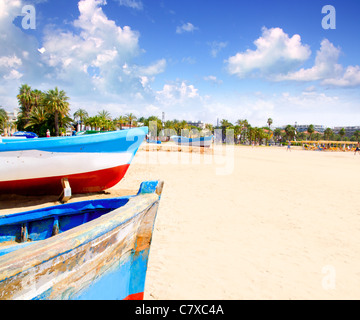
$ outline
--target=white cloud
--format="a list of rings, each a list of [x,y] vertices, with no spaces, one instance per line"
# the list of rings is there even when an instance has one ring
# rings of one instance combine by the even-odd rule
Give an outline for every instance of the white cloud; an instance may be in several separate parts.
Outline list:
[[[79,14],[74,20],[62,25],[53,24],[44,26],[39,40],[13,23],[14,19],[21,15],[21,9],[25,2],[18,0],[0,0],[0,59],[0,75],[1,101],[8,104],[3,106],[10,109],[17,106],[16,96],[21,83],[28,83],[31,87],[44,90],[57,86],[66,91],[71,98],[71,104],[73,108],[86,106],[89,113],[95,114],[100,105],[107,108],[115,114],[118,107],[118,113],[128,109],[135,109],[132,105],[141,108],[154,102],[156,93],[150,86],[155,80],[155,76],[165,71],[166,67],[166,59],[159,59],[147,65],[134,65],[132,60],[144,52],[139,46],[139,33],[128,26],[121,26],[111,19],[104,13],[103,8],[106,4],[106,0],[82,0],[78,1]],[[121,1],[120,5],[126,5],[140,9],[141,1]]]
[[[300,107],[304,109],[310,109],[315,110],[320,107],[325,106],[336,106],[339,100],[339,96],[329,96],[322,92],[311,91],[305,90],[300,94],[296,95],[288,93],[283,93],[278,101],[284,105],[288,105],[288,109],[295,106]]]
[[[13,17],[20,14],[21,12],[21,1],[19,0],[0,0],[0,21],[3,21],[8,19],[12,19],[12,17]],[[16,15],[13,13],[16,12]]]
[[[224,82],[221,80],[217,79],[217,77],[212,75],[208,75],[210,76],[205,76],[203,79],[206,81],[213,82],[211,83],[217,84],[221,84]]]
[[[285,75],[277,75],[274,79],[280,81],[284,80],[307,81],[317,81],[319,80],[322,85],[327,85],[341,87],[352,87],[360,85],[360,66],[349,66],[345,69],[342,65],[338,63],[339,57],[341,53],[341,49],[334,46],[328,39],[324,39],[321,43],[321,46],[317,53],[313,67],[306,69],[303,68],[295,72],[291,72]]]
[[[161,59],[148,66],[142,66],[138,68],[138,73],[143,75],[150,76],[151,76],[162,73],[165,71],[166,65],[166,61],[165,59]]]
[[[228,42],[222,42],[214,41],[209,44],[211,48],[211,49],[210,53],[212,57],[216,58],[219,52],[226,47],[227,47]]]
[[[101,8],[106,4],[106,0],[81,0],[78,5],[80,15],[73,23],[76,32],[65,31],[48,28],[45,34],[43,46],[46,50],[41,56],[42,61],[52,69],[49,73],[49,77],[56,78],[65,84],[72,84],[71,90],[76,89],[77,94],[87,94],[90,86],[95,94],[101,94],[105,95],[118,94],[122,100],[132,97],[136,99],[144,96],[141,92],[145,87],[149,89],[148,84],[154,75],[164,72],[166,65],[166,59],[161,59],[147,66],[140,66],[132,65],[132,60],[142,52],[139,46],[139,33],[128,26],[118,26],[114,21],[109,19]]]
[[[268,29],[264,27],[262,30],[262,36],[254,41],[257,50],[248,50],[238,53],[227,60],[229,73],[236,75],[242,78],[254,73],[260,73],[261,76],[267,76],[269,75],[287,72],[298,66],[309,58],[311,52],[308,46],[301,43],[301,37],[295,33],[291,38],[280,28],[274,28]]]
[[[16,26],[14,22],[16,18],[22,15],[21,11],[24,4],[21,0],[0,0],[0,28],[1,32],[0,37],[0,86],[2,89],[0,98],[2,106],[7,110],[11,110],[11,108],[17,107],[17,101],[16,96],[18,93],[18,89],[21,84],[20,81],[24,83],[28,82],[31,78],[39,79],[42,75],[38,65],[38,43],[36,38],[30,34],[26,34],[21,27]]]
[[[199,98],[198,88],[197,90],[193,85],[189,85],[184,81],[180,82],[182,83],[166,84],[164,85],[162,90],[156,92],[156,97],[157,101],[168,105],[181,104],[190,99]]]
[[[176,28],[176,32],[177,34],[181,34],[185,32],[192,32],[198,29],[198,28],[193,25],[192,23],[188,22],[186,23],[182,24],[184,25],[179,26]]]
[[[155,75],[159,74],[164,72],[166,67],[166,59],[161,59],[148,66],[140,66],[134,65],[130,66],[127,64],[123,64],[123,70],[124,74],[135,79],[137,78],[141,84],[144,90],[151,95],[153,95],[152,90],[149,84],[155,80]]]
[[[258,38],[254,43],[258,49],[254,50],[248,50],[231,57],[226,61],[228,64],[227,68],[229,73],[236,75],[242,78],[255,75],[266,78],[273,81],[299,81],[304,82],[319,81],[321,85],[340,87],[351,87],[360,86],[360,65],[344,67],[338,62],[341,53],[341,49],[335,46],[327,39],[322,40],[320,48],[316,53],[315,61],[313,67],[293,70],[310,57],[311,52],[308,46],[301,43],[301,39],[299,35],[295,35],[290,38],[282,29],[278,28],[267,29],[263,28],[262,37]]]
[[[181,59],[182,64],[183,63],[186,63],[192,65],[197,63],[197,62],[196,58],[190,57],[185,57]]]
[[[143,3],[141,1],[133,0],[117,0],[118,3],[122,6],[124,6],[139,10],[142,10],[143,8]]]
[[[22,65],[22,60],[17,57],[16,55],[11,55],[13,56],[6,56],[0,57],[0,68],[3,67],[7,68],[11,68]]]
[[[342,76],[336,78],[332,78],[324,79],[322,82],[323,85],[329,85],[341,87],[351,87],[360,86],[360,68],[357,64],[357,66],[348,66]]]
[[[104,89],[108,86],[110,90],[115,88],[111,84],[121,70],[120,66],[129,61],[135,56],[139,54],[138,40],[139,36],[138,32],[132,30],[127,26],[121,27],[116,25],[114,21],[108,19],[101,7],[107,3],[103,0],[81,0],[78,4],[80,14],[78,18],[73,24],[79,32],[78,34],[68,31],[54,30],[50,28],[46,30],[43,45],[46,50],[41,56],[43,62],[54,69],[52,73],[65,82],[82,81],[88,85],[92,77],[90,77],[87,70],[90,68],[98,68],[98,77],[96,84],[103,83]],[[104,81],[97,81],[100,79]]]
[[[14,69],[13,70],[12,69],[8,75],[4,75],[3,79],[4,78],[6,80],[17,80],[22,78],[23,74],[22,74],[18,71]]]
[[[309,81],[314,81],[324,79],[330,77],[336,76],[342,72],[342,66],[337,63],[340,53],[340,49],[335,47],[329,40],[325,39],[321,42],[320,50],[317,53],[314,66],[311,68],[305,69],[303,68],[295,72],[291,72],[286,75],[280,75],[275,78],[278,80],[286,80]]]

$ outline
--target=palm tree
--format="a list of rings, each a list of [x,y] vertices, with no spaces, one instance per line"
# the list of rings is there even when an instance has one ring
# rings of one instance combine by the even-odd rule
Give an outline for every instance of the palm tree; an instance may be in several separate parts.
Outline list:
[[[80,130],[82,130],[82,127],[84,123],[84,120],[89,117],[89,116],[86,110],[80,108],[80,109],[77,110],[74,114],[74,116],[73,114],[75,120],[78,119],[80,120]]]
[[[17,96],[18,102],[20,106],[20,114],[17,121],[19,128],[21,128],[25,125],[26,125],[29,114],[31,110],[32,104],[32,92],[31,87],[26,84],[23,84],[19,89],[19,93]]]
[[[40,106],[36,108],[34,108],[32,109],[29,115],[29,119],[27,125],[26,123],[25,128],[29,128],[28,127],[41,125],[47,121],[49,114],[44,106]]]
[[[119,126],[120,130],[122,130],[122,127],[125,123],[126,125],[126,118],[123,116],[118,116],[120,117],[116,118],[113,120],[116,126]]]
[[[353,136],[357,142],[358,140],[359,142],[360,136],[360,131],[358,130],[356,130],[353,135]]]
[[[28,113],[29,113],[31,108],[32,92],[31,87],[26,84],[23,84],[19,89],[19,93],[17,96],[17,98],[22,110],[21,110],[24,114],[26,117]]]
[[[137,119],[137,118],[134,114],[130,113],[126,115],[126,119],[128,122],[130,126],[130,128],[132,127],[133,123],[133,121]]]
[[[53,113],[54,113],[54,117],[55,133],[56,136],[59,136],[59,114],[62,118],[64,116],[68,116],[70,108],[69,107],[69,102],[68,104],[69,97],[67,97],[65,91],[61,90],[60,92],[56,86],[54,90],[48,90],[45,97],[45,102],[44,104],[48,112]]]
[[[241,120],[237,120],[236,124],[240,126],[241,135],[240,140],[244,140],[246,136],[249,125],[248,121],[245,118],[244,120],[240,119]]]
[[[330,138],[333,134],[333,130],[330,128],[326,128],[324,132],[324,137],[326,140],[330,140]]]
[[[161,119],[155,116],[151,116],[147,119],[145,119],[144,124],[144,125],[149,127],[149,135],[152,137],[157,137],[163,128]]]
[[[99,117],[105,120],[111,120],[111,116],[109,112],[105,110],[101,110],[103,111],[99,111],[98,114]]]
[[[295,128],[293,126],[289,125],[287,125],[285,129],[286,134],[287,138],[287,139],[291,139],[291,141],[294,137],[295,135]]]
[[[263,140],[263,130],[260,128],[256,127],[252,129],[254,129],[254,136],[255,142],[256,140],[259,144],[260,146],[261,142],[262,138]]]
[[[341,140],[343,140],[344,135],[345,137],[346,132],[344,128],[341,128],[339,132],[340,138],[341,136]]]
[[[31,110],[38,107],[42,104],[45,97],[45,96],[44,92],[36,89],[31,91]]]
[[[267,141],[270,140],[271,134],[271,125],[273,122],[272,118],[268,118],[267,122],[269,130],[268,134]]]
[[[222,119],[220,122],[220,123],[222,130],[222,141],[224,141],[226,137],[226,131],[228,128],[233,126],[232,123],[231,123],[226,119]]]
[[[226,128],[230,127],[231,126],[233,125],[228,121],[229,120],[223,119],[220,121],[221,127]]]
[[[209,123],[205,124],[205,129],[209,130],[211,132],[215,131],[214,130],[214,126],[211,124],[207,124]]]
[[[109,112],[105,110],[101,110],[103,111],[98,112],[97,117],[99,118],[100,124],[101,129],[102,129],[106,128],[109,121],[111,121],[111,116]]]
[[[90,126],[90,129],[93,130],[95,128],[96,131],[96,120],[95,118],[97,117],[90,117],[85,119],[85,124],[86,126]]]
[[[296,135],[298,140],[306,140],[307,138],[307,136],[305,132],[298,132]]]
[[[0,121],[4,121],[8,118],[7,113],[4,108],[0,106]]]
[[[276,128],[274,131],[274,137],[277,142],[281,136],[281,130],[280,128]]]
[[[250,143],[250,146],[252,142],[255,138],[255,128],[254,128],[249,124],[247,127],[247,132],[246,130],[247,137]]]
[[[8,116],[6,111],[0,106],[0,133],[4,133],[8,124]]]
[[[309,125],[307,130],[310,135],[310,140],[312,140],[312,134],[315,132],[314,125],[311,124]]]

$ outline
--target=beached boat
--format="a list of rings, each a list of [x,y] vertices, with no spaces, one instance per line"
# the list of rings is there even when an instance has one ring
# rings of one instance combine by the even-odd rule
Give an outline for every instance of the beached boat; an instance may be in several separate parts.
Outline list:
[[[83,193],[96,192],[110,188],[119,182],[123,177],[128,169],[131,162],[148,131],[147,127],[91,135],[51,138],[27,139],[23,140],[9,139],[0,142],[0,193],[9,193],[30,195],[35,194],[59,194],[63,191],[62,180],[67,178],[73,193]]]
[[[36,133],[23,131],[17,131],[19,132],[15,132],[12,136],[13,137],[24,137],[28,139],[31,139],[38,138],[38,135]]]
[[[159,140],[153,140],[147,139],[146,142],[152,144],[160,144],[163,143]]]
[[[210,147],[212,143],[213,139],[213,136],[202,137],[194,138],[190,138],[179,136],[171,136],[170,139],[174,141],[176,144],[181,145],[193,146],[204,147]]]
[[[141,184],[138,194],[133,196],[77,202],[20,213],[0,216],[0,299],[7,300],[106,300],[139,300],[143,299],[148,260],[153,228],[160,200],[163,185],[162,181],[148,181]]]

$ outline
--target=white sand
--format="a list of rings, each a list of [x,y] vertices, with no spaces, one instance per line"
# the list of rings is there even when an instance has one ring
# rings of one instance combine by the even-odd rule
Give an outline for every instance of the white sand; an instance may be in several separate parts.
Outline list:
[[[245,147],[226,150],[225,156],[202,154],[139,151],[124,179],[110,191],[109,196],[136,191],[143,180],[164,179],[165,184],[154,231],[146,282],[145,299],[360,299],[360,156],[352,153],[327,153],[297,150],[287,152],[285,148]],[[0,210],[0,214],[29,210],[45,204],[23,198],[14,210],[15,199],[1,202],[6,209]],[[86,195],[70,200],[75,201],[86,199]],[[48,204],[54,204],[50,197]]]
[[[284,148],[267,148],[235,147],[234,170],[227,175],[220,176],[215,172],[223,167],[210,156],[204,155],[202,159],[209,164],[197,164],[199,155],[192,155],[195,164],[148,164],[149,154],[139,153],[123,184],[129,186],[133,181],[160,178],[166,181],[154,233],[146,286],[145,299],[350,299],[360,299],[360,154],[354,157],[353,153],[326,153],[292,150],[291,154]],[[169,154],[158,153],[159,161],[169,158]]]

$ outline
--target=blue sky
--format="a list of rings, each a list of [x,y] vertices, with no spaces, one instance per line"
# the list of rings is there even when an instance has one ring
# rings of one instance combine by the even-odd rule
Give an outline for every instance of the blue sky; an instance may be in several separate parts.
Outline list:
[[[247,119],[253,126],[264,126],[270,116],[275,126],[290,124],[321,124],[327,126],[360,125],[360,36],[360,2],[355,0],[332,1],[284,0],[273,1],[157,0],[28,0],[0,0],[0,105],[10,111],[17,106],[16,95],[21,84],[26,83],[33,88],[48,90],[57,86],[67,92],[73,112],[82,107],[92,115],[103,109],[108,110],[114,118],[131,112],[139,116],[161,115],[165,112],[166,119],[200,120],[215,125],[218,118],[234,122],[239,119]],[[36,28],[25,30],[22,26],[24,15],[21,10],[27,4],[36,9]],[[324,29],[321,22],[327,14],[321,12],[324,5],[332,5],[336,11],[336,29]]]

